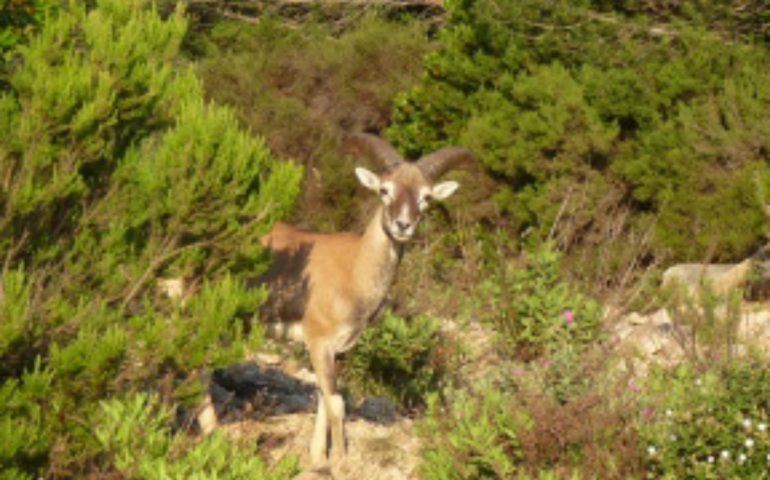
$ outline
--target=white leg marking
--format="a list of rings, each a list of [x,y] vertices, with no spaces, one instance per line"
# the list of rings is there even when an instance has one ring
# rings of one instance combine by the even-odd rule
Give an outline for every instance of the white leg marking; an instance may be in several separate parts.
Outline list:
[[[286,331],[286,338],[292,341],[299,342],[304,341],[304,330],[301,322],[295,322],[288,325],[288,329]]]
[[[331,449],[332,464],[337,464],[341,461],[345,454],[345,441],[343,424],[345,415],[345,407],[343,397],[338,394],[330,395],[328,408],[330,410],[328,414],[331,430],[331,436],[332,440]]]
[[[311,462],[314,468],[322,465],[326,455],[328,426],[327,421],[327,414],[322,394],[318,391],[318,402],[317,411],[311,445]]]

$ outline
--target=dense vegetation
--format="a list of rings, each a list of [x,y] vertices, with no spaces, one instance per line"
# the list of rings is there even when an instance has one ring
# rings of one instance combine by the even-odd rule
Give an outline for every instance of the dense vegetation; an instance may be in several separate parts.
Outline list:
[[[211,369],[235,363],[262,346],[262,331],[254,317],[264,292],[244,290],[242,280],[263,270],[269,261],[256,240],[276,219],[290,217],[304,226],[324,229],[357,228],[369,218],[373,200],[362,201],[352,171],[355,160],[339,154],[339,136],[350,129],[380,132],[412,156],[452,143],[470,147],[481,161],[472,171],[453,173],[463,185],[457,199],[430,211],[403,266],[389,313],[363,336],[356,350],[341,360],[348,396],[387,395],[406,413],[420,418],[424,478],[766,478],[770,452],[768,358],[734,355],[735,300],[706,298],[701,305],[670,305],[673,321],[693,331],[687,355],[676,369],[652,368],[645,377],[617,367],[627,359],[607,356],[605,304],[665,302],[652,296],[656,267],[678,260],[740,260],[766,241],[770,151],[769,9],[761,2],[470,0],[446,1],[446,12],[313,6],[271,11],[262,1],[227,18],[209,2],[190,2],[189,13],[171,2],[14,0],[0,3],[0,262],[0,476],[10,478],[124,477],[129,478],[291,478],[297,467],[290,459],[268,468],[254,444],[240,444],[217,434],[201,440],[193,435],[194,413]],[[170,298],[162,289],[166,279],[184,279],[183,298]],[[473,344],[471,329],[493,332],[491,344]],[[480,353],[495,360],[475,366]]]
[[[188,24],[181,9],[164,19],[146,3],[103,0],[91,8],[74,3],[40,27],[40,33],[15,50],[16,65],[6,78],[9,87],[0,94],[0,174],[4,183],[0,198],[0,248],[3,264],[0,292],[0,399],[0,461],[4,478],[69,477],[115,472],[127,477],[196,475],[201,478],[263,469],[253,452],[239,452],[227,441],[216,436],[195,448],[170,435],[171,405],[194,406],[203,385],[197,376],[205,369],[235,361],[261,342],[261,330],[251,325],[250,319],[263,294],[244,290],[237,278],[245,272],[252,274],[267,264],[256,240],[272,221],[288,212],[298,191],[301,169],[275,158],[260,139],[243,132],[231,110],[204,101],[200,82],[178,54]],[[169,276],[201,280],[184,309],[156,291],[156,279]]]
[[[612,282],[627,265],[640,261],[730,259],[748,255],[757,247],[765,220],[761,209],[767,202],[770,125],[765,114],[770,103],[767,47],[741,38],[725,38],[723,32],[710,29],[708,11],[696,17],[697,2],[681,2],[682,15],[664,19],[598,8],[591,2],[491,1],[450,2],[447,24],[440,34],[441,49],[427,56],[422,83],[397,99],[391,135],[408,152],[420,153],[449,142],[470,146],[500,183],[495,198],[499,209],[510,216],[514,230],[529,230],[538,240],[550,235],[577,260],[584,279],[600,283]]]

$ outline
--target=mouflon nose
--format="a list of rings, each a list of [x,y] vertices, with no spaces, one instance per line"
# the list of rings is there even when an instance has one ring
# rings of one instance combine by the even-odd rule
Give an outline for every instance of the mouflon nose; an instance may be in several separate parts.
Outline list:
[[[410,227],[410,223],[409,222],[405,222],[400,220],[396,220],[396,222],[395,222],[400,231],[404,232],[405,231]]]

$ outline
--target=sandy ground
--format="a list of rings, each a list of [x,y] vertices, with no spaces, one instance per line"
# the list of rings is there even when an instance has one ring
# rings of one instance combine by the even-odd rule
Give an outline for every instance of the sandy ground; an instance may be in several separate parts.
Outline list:
[[[379,425],[359,419],[346,422],[345,429],[348,445],[346,457],[339,467],[332,472],[328,468],[317,471],[310,470],[309,445],[313,427],[314,415],[306,413],[270,417],[260,421],[247,420],[223,425],[219,427],[228,435],[235,439],[259,441],[262,451],[269,460],[274,462],[287,455],[296,454],[304,471],[296,478],[304,480],[318,479],[355,480],[406,480],[418,478],[417,469],[419,463],[420,445],[412,421],[408,419],[401,419],[390,425]]]

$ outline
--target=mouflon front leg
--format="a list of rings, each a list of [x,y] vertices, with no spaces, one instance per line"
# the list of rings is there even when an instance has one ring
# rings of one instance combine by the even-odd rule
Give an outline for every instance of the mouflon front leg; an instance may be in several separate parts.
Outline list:
[[[336,392],[334,353],[331,342],[324,339],[318,339],[308,345],[312,364],[316,375],[319,389],[319,402],[311,446],[311,461],[314,466],[318,466],[323,462],[327,448],[327,432],[331,429],[331,456],[332,464],[337,464],[345,455],[345,442],[343,428],[344,415],[345,415],[343,397]]]

